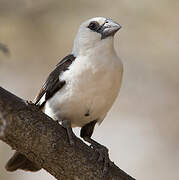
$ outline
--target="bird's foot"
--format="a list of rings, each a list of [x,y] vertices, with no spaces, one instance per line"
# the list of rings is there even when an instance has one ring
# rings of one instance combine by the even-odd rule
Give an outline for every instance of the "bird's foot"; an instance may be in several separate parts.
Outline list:
[[[109,152],[108,148],[105,147],[105,146],[98,144],[91,144],[91,145],[90,147],[95,150],[95,151],[99,153],[98,161],[101,162],[103,162],[104,163],[103,168],[103,174],[105,175],[107,172],[109,168],[110,167],[114,165],[114,163],[110,160],[108,150]]]
[[[65,119],[66,120],[62,120],[62,126],[66,129],[68,138],[70,145],[73,145],[71,146],[75,145],[75,141],[74,138],[75,140],[75,135],[72,130],[71,126],[71,122],[70,121]]]
[[[28,105],[30,104],[31,105],[35,104],[30,100],[24,100],[25,104]]]

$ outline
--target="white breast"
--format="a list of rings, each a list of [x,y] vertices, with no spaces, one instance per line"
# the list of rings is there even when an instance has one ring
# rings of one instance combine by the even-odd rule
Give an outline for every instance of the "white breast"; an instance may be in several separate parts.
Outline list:
[[[118,57],[114,53],[113,55],[94,57],[96,56],[81,56],[75,59],[75,60],[68,70],[61,75],[60,80],[66,80],[66,85],[58,92],[46,103],[45,108],[45,113],[50,116],[54,119],[58,119],[58,117],[62,117],[67,118],[71,121],[73,127],[77,126],[81,127],[91,121],[96,120],[100,123],[104,118],[111,107],[118,94],[120,88],[122,75],[122,64]]]

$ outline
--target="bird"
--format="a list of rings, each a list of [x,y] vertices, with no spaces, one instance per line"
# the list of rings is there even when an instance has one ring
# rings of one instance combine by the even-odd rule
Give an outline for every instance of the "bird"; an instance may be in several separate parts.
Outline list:
[[[99,160],[104,162],[104,171],[106,171],[111,161],[110,161],[107,148],[91,138],[94,128],[96,124],[101,124],[109,111],[118,95],[121,86],[123,71],[123,65],[121,60],[118,56],[114,47],[114,36],[121,27],[121,25],[109,18],[101,17],[96,17],[87,20],[81,24],[74,40],[72,52],[61,60],[47,78],[40,91],[36,97],[34,103],[46,114],[56,121],[60,121],[61,125],[66,129],[70,145],[75,145],[74,136],[72,129],[74,127],[81,127],[80,135],[86,142],[90,143],[92,148],[99,153]],[[41,167],[28,160],[25,156],[18,152],[15,152],[14,156],[7,162],[6,169],[9,171],[13,171],[20,169],[30,171],[38,171]]]

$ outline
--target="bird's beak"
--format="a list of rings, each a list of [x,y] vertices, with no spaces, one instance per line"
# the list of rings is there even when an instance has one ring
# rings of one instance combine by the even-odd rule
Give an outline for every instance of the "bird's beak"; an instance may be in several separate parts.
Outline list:
[[[102,32],[101,30],[101,35],[102,35],[101,39],[105,39],[105,38],[110,36],[114,36],[117,31],[121,28],[121,25],[115,22],[110,19],[109,18],[105,24],[104,22],[104,24],[101,28]]]

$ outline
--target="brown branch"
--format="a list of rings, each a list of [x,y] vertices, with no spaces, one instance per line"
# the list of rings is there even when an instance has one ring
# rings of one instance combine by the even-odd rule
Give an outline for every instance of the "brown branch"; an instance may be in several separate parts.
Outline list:
[[[35,105],[27,103],[21,99],[0,87],[0,139],[10,145],[14,149],[23,154],[30,160],[34,162],[46,170],[51,174],[58,179],[63,180],[73,180],[79,179],[86,180],[90,179],[101,180],[135,180],[120,169],[115,165],[110,168],[107,174],[104,177],[102,172],[103,164],[96,161],[98,157],[98,153],[96,152],[84,143],[78,138],[75,139],[75,146],[70,146],[67,137],[65,129],[56,122],[46,115],[39,110]]]

